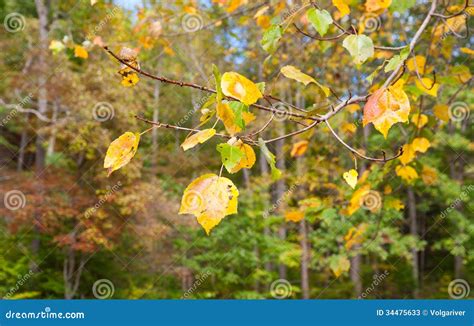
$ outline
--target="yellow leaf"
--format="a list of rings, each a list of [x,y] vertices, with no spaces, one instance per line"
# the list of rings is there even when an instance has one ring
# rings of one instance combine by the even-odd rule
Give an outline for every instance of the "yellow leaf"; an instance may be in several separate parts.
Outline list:
[[[262,94],[256,85],[251,81],[245,77],[235,72],[227,72],[222,75],[221,81],[221,85],[223,93],[227,96],[236,98],[243,103],[247,105],[251,105],[255,103],[258,99],[262,98]]]
[[[294,210],[295,211],[290,211],[285,213],[285,221],[290,222],[290,221],[294,222],[298,222],[304,219],[304,213],[300,211]]]
[[[399,122],[407,122],[410,111],[410,105],[408,97],[403,90],[403,84],[398,84],[398,83],[386,89],[379,89],[370,97],[364,108],[363,123],[364,126],[369,123],[373,123],[374,127],[387,138],[388,132],[392,125]]]
[[[347,122],[344,122],[341,126],[341,131],[346,132],[344,133],[354,134],[356,132],[357,128],[355,124]]]
[[[235,123],[235,119],[236,119],[234,111],[230,108],[229,104],[224,102],[222,102],[217,104],[217,111],[216,109],[217,116],[224,124],[225,128],[230,135],[232,136],[241,131],[241,128]]]
[[[257,16],[256,21],[257,25],[261,27],[262,29],[266,29],[271,26],[271,24],[270,17],[266,15],[263,15],[258,17]]]
[[[357,183],[358,172],[354,169],[351,169],[343,174],[343,177],[347,184],[354,190]]]
[[[438,178],[437,173],[435,169],[430,167],[426,165],[423,165],[421,176],[423,181],[426,185],[430,186],[436,183]]]
[[[126,132],[116,139],[110,144],[105,157],[104,162],[104,168],[106,168],[108,172],[108,177],[114,171],[119,169],[129,163],[135,154],[137,150],[140,138],[140,134],[138,133]]]
[[[414,159],[416,155],[415,150],[414,150],[412,145],[410,144],[406,144],[402,146],[403,152],[403,153],[399,158],[400,162],[404,165],[405,165],[409,163]]]
[[[429,95],[434,96],[432,97],[437,97],[438,90],[439,88],[439,84],[435,82],[433,85],[433,81],[429,78],[425,77],[421,79],[422,80],[416,79],[415,83],[418,89]]]
[[[460,51],[463,53],[471,55],[474,55],[474,50],[471,49],[466,47],[462,47],[461,49],[460,47]]]
[[[351,227],[344,237],[345,242],[346,241],[345,247],[348,251],[349,250],[355,245],[360,244],[362,243],[364,239],[363,235],[366,230],[368,226],[368,224],[366,223],[362,223],[356,227]]]
[[[244,121],[246,126],[251,122],[255,120],[256,118],[256,117],[253,113],[249,112],[242,112],[242,117]]]
[[[74,56],[80,58],[86,59],[88,58],[88,54],[87,50],[83,47],[79,45],[76,45],[74,49]]]
[[[421,114],[421,115],[417,113],[418,114],[413,114],[411,121],[413,124],[417,126],[417,128],[421,128],[427,124],[428,122],[428,116],[424,114]]]
[[[306,140],[303,140],[296,143],[294,143],[291,152],[291,157],[299,157],[303,155],[306,151],[308,147],[308,143],[310,143]]]
[[[347,213],[349,216],[356,212],[361,206],[363,204],[363,200],[364,196],[368,194],[370,191],[370,185],[367,184],[354,191],[350,200],[349,205],[347,209]]]
[[[191,182],[185,190],[182,199],[179,214],[192,214],[196,216],[197,220],[209,236],[211,229],[218,225],[225,216],[237,213],[238,198],[239,193],[232,181],[224,177],[220,177],[214,174],[205,174]]]
[[[350,8],[348,5],[350,2],[350,0],[332,0],[333,5],[338,9],[341,18],[349,14],[350,12]]]
[[[268,11],[269,7],[267,4],[266,6],[264,6],[257,11],[253,17],[254,18],[256,19],[257,18],[264,14],[264,13]]]
[[[384,9],[388,8],[391,5],[392,1],[393,0],[367,0],[365,4],[366,10],[368,12],[373,12]],[[404,1],[406,0],[401,0]]]
[[[138,74],[137,74],[134,72],[128,72],[127,74],[123,75],[121,83],[124,87],[131,87],[137,84],[139,80]]]
[[[436,117],[441,120],[445,122],[449,122],[450,117],[449,116],[449,109],[448,105],[442,104],[438,104],[434,106],[433,110]]]
[[[338,257],[337,260],[330,264],[330,267],[336,277],[339,277],[343,273],[349,271],[350,267],[350,262],[346,257],[340,256],[342,257]]]
[[[416,171],[416,170],[409,166],[402,166],[400,165],[396,167],[396,174],[408,183],[410,183],[419,177],[417,172]]]
[[[421,55],[417,55],[417,56],[411,58],[407,60],[406,64],[409,71],[414,72],[417,70],[417,71],[420,75],[425,73],[426,58],[425,57]]]
[[[358,111],[359,109],[360,111],[360,105],[355,103],[356,104],[351,104],[347,106],[346,106],[345,110],[347,110],[351,113],[354,113]]]
[[[390,185],[386,185],[384,188],[384,194],[386,195],[391,194],[393,190],[391,186]]]
[[[289,65],[282,67],[280,71],[285,77],[298,81],[302,83],[306,86],[310,83],[313,83],[320,87],[321,89],[324,93],[326,97],[330,95],[330,89],[324,86],[319,83],[312,77],[302,72],[297,68],[293,66]]]
[[[230,2],[229,7],[225,10],[229,13],[231,13],[237,9],[241,6],[247,3],[247,0],[230,0]]]
[[[181,145],[184,151],[185,151],[197,145],[197,144],[206,142],[207,140],[211,138],[216,134],[216,130],[214,128],[202,130],[192,135],[185,140]]]
[[[431,145],[429,140],[425,138],[421,137],[419,138],[415,138],[412,142],[412,146],[414,151],[422,152],[423,153],[427,151],[427,150],[430,146]]]
[[[239,162],[234,166],[230,172],[231,173],[235,173],[239,171],[243,168],[249,169],[252,168],[256,161],[256,157],[255,153],[253,149],[250,145],[244,143],[240,140],[239,140],[233,145],[238,147],[241,151],[243,155]]]

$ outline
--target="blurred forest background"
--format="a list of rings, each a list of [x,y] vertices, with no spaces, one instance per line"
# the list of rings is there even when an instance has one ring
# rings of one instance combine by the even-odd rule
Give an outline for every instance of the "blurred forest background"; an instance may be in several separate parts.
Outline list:
[[[402,77],[412,107],[408,123],[393,125],[386,139],[370,125],[362,126],[363,103],[349,105],[330,120],[341,138],[360,151],[375,157],[391,156],[415,138],[424,138],[429,143],[409,160],[405,174],[396,169],[402,166],[399,158],[384,164],[358,159],[339,143],[323,123],[304,133],[269,144],[283,177],[273,182],[269,166],[256,147],[257,161],[253,168],[233,174],[223,172],[240,190],[238,213],[227,217],[207,235],[192,215],[178,215],[183,190],[194,179],[206,173],[219,173],[221,162],[215,138],[184,153],[180,146],[188,132],[158,127],[143,135],[136,156],[127,166],[108,177],[102,163],[109,144],[126,131],[141,132],[151,127],[133,116],[190,128],[197,126],[209,95],[196,89],[159,82],[142,76],[133,88],[121,85],[120,64],[101,48],[105,44],[117,54],[122,47],[136,48],[141,68],[153,74],[215,88],[212,63],[222,71],[236,71],[255,82],[266,82],[265,92],[286,101],[271,103],[282,110],[292,110],[288,103],[323,115],[331,106],[322,103],[317,86],[298,83],[279,74],[281,66],[291,64],[332,89],[331,102],[345,101],[352,95],[365,95],[380,87],[389,74],[379,66],[401,52],[383,48],[407,45],[430,10],[431,1],[384,1],[347,1],[351,12],[345,16],[331,1],[315,1],[341,25],[369,36],[379,47],[364,65],[355,65],[340,39],[321,41],[310,37],[318,34],[305,13],[312,4],[293,1],[184,0],[180,1],[126,0],[1,0],[0,79],[0,296],[4,298],[125,298],[136,299],[185,298],[221,298],[244,299],[275,298],[435,298],[472,297],[468,290],[474,279],[474,243],[472,165],[472,76],[474,50],[469,27],[471,12],[464,0],[438,0],[436,12],[417,44],[414,53],[421,58],[417,70],[408,64]],[[268,140],[302,128],[289,115],[275,118],[261,136]],[[262,35],[277,24],[286,28],[274,51],[261,48]],[[355,191],[343,180],[343,172],[356,168],[360,177]],[[260,129],[271,115],[255,109],[256,120],[248,127],[250,132]],[[325,37],[337,36],[341,31],[332,24]],[[366,2],[381,6],[370,11]],[[370,190],[361,200],[361,188]],[[373,83],[365,79],[375,71]],[[215,127],[225,133],[222,124]]]

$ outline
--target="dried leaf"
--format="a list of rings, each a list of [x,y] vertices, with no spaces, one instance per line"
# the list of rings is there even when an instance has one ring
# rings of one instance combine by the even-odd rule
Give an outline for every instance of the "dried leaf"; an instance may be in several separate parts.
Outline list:
[[[109,145],[104,162],[104,166],[108,171],[108,177],[114,171],[119,169],[129,163],[135,154],[137,150],[140,139],[140,134],[138,133],[126,132],[116,139]]]
[[[213,227],[214,228],[225,216],[237,213],[237,209],[239,192],[231,180],[224,177],[220,177],[214,174],[206,174],[192,181],[185,190],[182,199],[179,214],[192,214],[196,216],[197,220],[204,229],[208,236]]]

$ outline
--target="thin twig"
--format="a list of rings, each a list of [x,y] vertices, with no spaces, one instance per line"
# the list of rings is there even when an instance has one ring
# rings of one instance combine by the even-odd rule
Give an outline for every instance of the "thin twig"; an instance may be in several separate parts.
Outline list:
[[[390,158],[386,158],[384,153],[383,158],[377,158],[369,157],[365,155],[360,153],[356,150],[343,141],[337,134],[330,125],[328,120],[324,121],[335,138],[349,150],[356,155],[367,160],[372,161],[385,163],[389,161],[393,160],[399,157],[403,154],[403,150],[401,147],[397,155],[394,156]]]

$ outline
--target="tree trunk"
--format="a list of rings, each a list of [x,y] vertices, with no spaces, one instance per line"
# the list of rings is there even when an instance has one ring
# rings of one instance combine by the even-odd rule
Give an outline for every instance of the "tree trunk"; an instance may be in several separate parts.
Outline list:
[[[281,213],[281,202],[284,196],[285,190],[285,182],[282,178],[275,183],[274,199],[273,201],[276,206],[275,212]],[[284,145],[284,141],[283,139],[276,142],[275,150],[276,158],[276,167],[283,172],[285,169],[285,158],[283,149]],[[282,280],[287,278],[287,270],[286,265],[282,264],[278,265],[279,276]],[[286,224],[282,223],[278,230],[278,235],[281,240],[285,242],[286,236]],[[284,134],[284,124],[280,122],[279,130],[279,134],[282,135]]]
[[[42,115],[46,115],[47,109],[47,88],[46,84],[47,76],[47,65],[46,60],[48,48],[48,10],[43,0],[35,0],[36,8],[39,20],[39,47],[40,51],[37,59],[39,71],[38,82],[38,110]],[[35,164],[35,173],[37,185],[37,194],[40,199],[43,195],[43,186],[42,177],[45,166],[45,156],[46,152],[43,146],[44,139],[41,131],[43,124],[39,119],[38,121],[37,130]],[[32,242],[32,252],[34,256],[38,254],[40,246],[40,220],[41,218],[39,210],[34,214],[35,222],[35,228],[36,234]],[[32,266],[33,270],[37,270],[37,266]]]
[[[47,157],[52,155],[54,152],[56,137],[57,132],[57,128],[54,124],[56,123],[59,109],[59,105],[57,101],[53,101],[53,108],[51,120],[53,124],[53,127],[49,139],[47,151]]]
[[[264,156],[263,155],[259,155],[259,162],[261,174],[264,178],[265,179],[269,178],[269,169],[266,161]],[[271,231],[269,227],[266,222],[265,220],[264,222],[263,233],[266,238],[269,238],[271,235]],[[265,200],[263,207],[263,218],[264,220],[268,218],[269,210],[269,206],[267,202]],[[272,266],[271,262],[265,262],[264,267],[267,272],[271,272],[272,268]]]
[[[410,225],[410,233],[413,237],[418,238],[417,214],[416,209],[416,200],[414,192],[412,187],[407,187],[408,206],[408,210]],[[412,251],[412,257],[413,265],[412,274],[415,284],[413,291],[413,296],[417,299],[419,290],[419,270],[418,251],[416,248],[412,248],[411,253]]]

